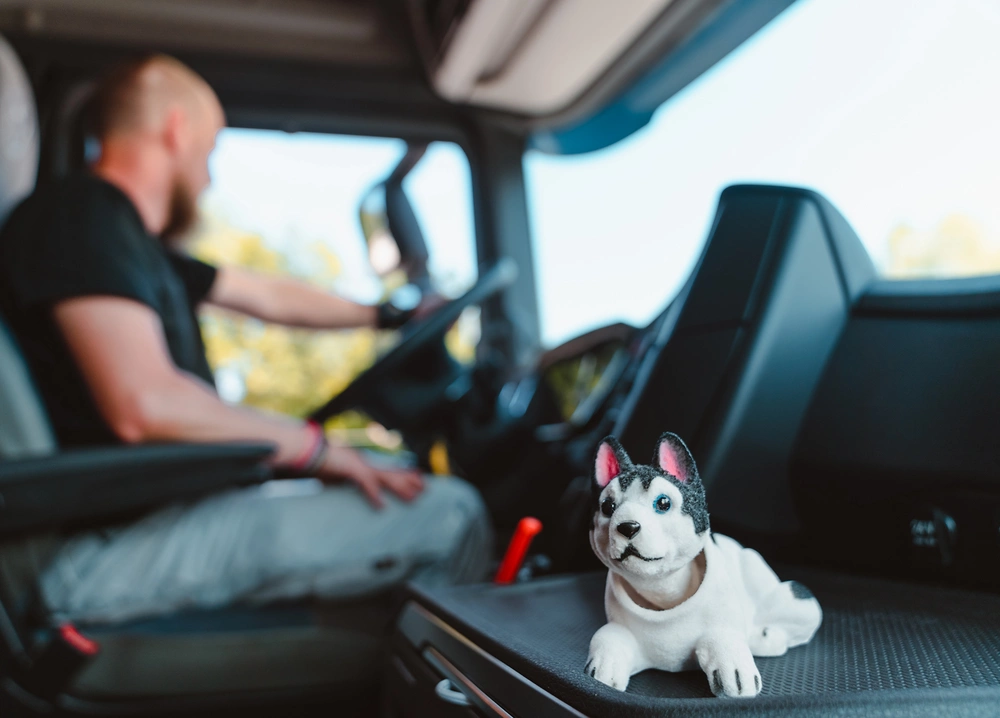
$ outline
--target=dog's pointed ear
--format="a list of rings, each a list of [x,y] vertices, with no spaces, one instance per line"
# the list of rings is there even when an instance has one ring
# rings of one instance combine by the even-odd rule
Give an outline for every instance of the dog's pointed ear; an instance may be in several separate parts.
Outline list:
[[[659,439],[653,459],[655,465],[661,470],[671,475],[684,484],[698,479],[698,471],[692,455],[683,441],[677,435],[667,431]]]
[[[609,436],[602,440],[598,448],[595,459],[594,476],[595,482],[599,488],[603,489],[624,470],[632,466],[631,460],[615,437]]]

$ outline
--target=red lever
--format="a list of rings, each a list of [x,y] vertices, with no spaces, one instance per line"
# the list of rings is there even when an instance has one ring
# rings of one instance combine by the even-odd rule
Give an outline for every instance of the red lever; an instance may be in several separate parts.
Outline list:
[[[100,648],[97,642],[87,638],[80,633],[72,624],[67,623],[59,626],[59,632],[63,640],[70,646],[81,654],[87,656],[94,656],[99,652]]]
[[[527,517],[521,519],[516,528],[494,580],[495,584],[508,584],[514,581],[522,565],[528,549],[533,539],[543,528],[542,524],[537,518]]]

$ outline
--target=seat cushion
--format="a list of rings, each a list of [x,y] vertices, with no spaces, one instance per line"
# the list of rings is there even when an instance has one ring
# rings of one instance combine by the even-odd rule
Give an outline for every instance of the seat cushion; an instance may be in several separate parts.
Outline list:
[[[112,625],[78,626],[83,634],[99,642],[100,654],[79,674],[68,692],[77,697],[95,700],[115,700],[222,695],[232,698],[269,691],[306,691],[348,696],[371,692],[377,681],[387,627],[397,598],[388,593],[348,602],[315,601],[256,606],[239,606],[207,611],[191,611],[170,616]],[[63,541],[59,535],[48,534],[0,543],[0,602],[24,629],[22,638],[30,645],[31,641],[36,578]]]
[[[763,694],[754,700],[755,715],[813,714],[819,708],[839,716],[880,710],[879,715],[935,715],[945,707],[962,715],[994,715],[1000,695],[1000,595],[890,582],[812,570],[784,570],[780,576],[801,581],[811,588],[824,607],[824,622],[813,641],[778,658],[756,658],[763,682]],[[714,698],[702,672],[667,673],[649,670],[633,677],[625,694],[608,688],[583,673],[591,636],[604,622],[603,595],[604,573],[538,581],[509,587],[478,586],[414,592],[413,599],[469,640],[527,679],[584,714],[617,716],[724,715],[747,704]]]
[[[316,689],[341,688],[347,693],[370,690],[376,681],[385,626],[391,612],[386,598],[338,604],[300,604],[259,607],[239,607],[178,615],[168,618],[135,622],[107,628],[83,627],[82,632],[100,642],[101,650],[97,658],[79,675],[71,692],[76,696],[94,699],[112,699],[247,693],[288,689]]]

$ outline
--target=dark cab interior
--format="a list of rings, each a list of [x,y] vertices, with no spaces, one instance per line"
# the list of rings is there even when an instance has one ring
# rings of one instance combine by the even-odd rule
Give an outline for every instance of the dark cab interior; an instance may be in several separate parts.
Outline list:
[[[0,220],[37,184],[84,166],[88,143],[80,116],[94,82],[113,63],[152,50],[173,53],[205,77],[218,93],[232,127],[401,138],[408,146],[402,161],[379,185],[385,221],[414,282],[426,281],[428,243],[403,181],[431,142],[454,141],[469,156],[478,279],[429,318],[402,329],[400,341],[335,397],[317,397],[316,420],[358,409],[400,435],[426,469],[436,445],[447,445],[449,468],[482,491],[502,548],[521,516],[537,516],[544,525],[518,583],[403,590],[348,603],[296,602],[192,612],[113,625],[63,627],[40,609],[35,584],[60,533],[112,525],[165,505],[271,479],[267,445],[158,445],[60,451],[17,345],[0,317],[0,711],[4,715],[206,715],[559,716],[774,715],[995,715],[1000,693],[1000,401],[1000,281],[996,276],[902,280],[881,278],[861,239],[836,206],[811,188],[739,183],[722,189],[698,259],[675,295],[645,327],[613,322],[553,347],[543,347],[523,158],[545,143],[571,155],[611,145],[647,123],[655,110],[787,9],[789,0],[649,2],[619,29],[590,2],[567,10],[566,1],[503,3],[424,0],[260,2],[40,1],[0,5]],[[589,639],[604,622],[603,573],[588,544],[593,453],[600,438],[614,433],[633,456],[645,456],[665,429],[685,437],[704,477],[713,529],[758,550],[782,576],[806,583],[824,607],[824,624],[811,644],[757,663],[766,689],[752,704],[714,699],[700,673],[643,672],[620,694],[583,673]],[[591,69],[531,85],[524,80],[555,56],[542,53],[578,15],[606,28],[591,44]],[[481,307],[482,334],[472,363],[456,362],[444,348],[444,335],[469,305]],[[601,368],[569,412],[551,376],[584,359]],[[492,51],[476,54],[475,40],[492,21],[496,29]]]

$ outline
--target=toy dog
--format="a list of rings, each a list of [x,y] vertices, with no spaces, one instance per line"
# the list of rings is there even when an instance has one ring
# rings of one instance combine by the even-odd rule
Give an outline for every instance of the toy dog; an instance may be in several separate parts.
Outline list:
[[[674,672],[701,667],[715,696],[754,697],[763,687],[753,656],[780,656],[793,647],[809,642],[823,621],[820,605],[806,587],[793,581],[782,582],[758,553],[727,537],[710,532],[704,489],[694,461],[682,439],[667,432],[659,439],[652,466],[634,465],[614,436],[602,440],[595,458],[594,487],[597,503],[589,539],[596,555],[609,569],[605,593],[607,623],[592,637],[585,672],[605,684],[624,692],[632,675],[651,668]]]

